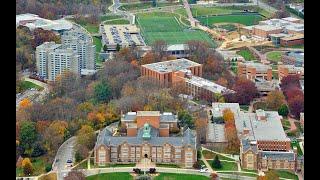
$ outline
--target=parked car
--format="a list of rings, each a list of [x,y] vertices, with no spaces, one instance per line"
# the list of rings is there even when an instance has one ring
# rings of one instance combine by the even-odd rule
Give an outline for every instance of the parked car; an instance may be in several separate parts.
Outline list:
[[[202,170],[201,168],[199,172],[201,173],[205,173],[209,171],[208,168],[203,168]]]

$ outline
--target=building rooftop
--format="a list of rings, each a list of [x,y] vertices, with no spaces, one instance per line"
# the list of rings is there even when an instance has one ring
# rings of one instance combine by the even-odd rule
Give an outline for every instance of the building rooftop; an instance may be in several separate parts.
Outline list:
[[[278,27],[270,25],[257,25],[253,27],[256,29],[261,29],[259,30],[270,31],[283,29],[280,27]]]
[[[142,65],[144,67],[160,73],[165,73],[177,71],[190,68],[191,67],[200,66],[202,65],[184,58],[182,58],[180,59],[173,60],[160,62],[155,63]]]
[[[276,89],[276,86],[274,82],[270,81],[263,80],[261,81],[256,81],[255,84],[256,88],[257,86],[258,91],[271,91]]]
[[[174,44],[172,45],[168,45],[167,50],[168,51],[172,51],[187,50],[188,49],[188,45],[184,44]]]
[[[295,159],[295,155],[293,151],[286,152],[276,151],[261,151],[260,154],[262,158],[268,158],[266,159],[271,158],[273,160],[283,160],[294,161]]]
[[[282,38],[282,39],[287,41],[299,39],[303,39],[304,38],[304,34],[297,34],[299,33],[295,34],[291,36],[287,36]]]
[[[304,74],[304,67],[297,67],[294,65],[278,65],[278,67],[284,68],[288,68],[290,74],[291,73],[297,73],[300,74],[298,73]]]
[[[283,20],[291,22],[300,21],[300,19],[292,17],[285,17],[287,18],[282,18],[282,20]]]
[[[266,71],[270,69],[271,69],[273,68],[269,65],[264,64],[255,62],[248,61],[244,63],[247,67],[254,68],[258,71]]]
[[[229,60],[233,59],[237,59],[239,62],[239,60],[243,61],[244,59],[242,56],[237,54],[237,51],[221,50],[217,50],[224,58],[225,60],[229,59]]]
[[[286,136],[282,126],[280,117],[277,111],[265,111],[261,110],[256,113],[248,113],[240,111],[240,107],[238,103],[212,103],[212,112],[214,117],[221,117],[224,109],[230,109],[234,114],[235,122],[239,137],[243,135],[242,133],[244,128],[249,128],[249,135],[246,137],[250,140],[270,140],[287,141],[291,140]],[[259,120],[258,116],[265,116],[267,120]]]
[[[137,116],[160,116],[160,111],[138,111],[137,114]]]
[[[144,126],[139,129],[136,137],[116,136],[112,136],[112,133],[106,128],[101,131],[98,136],[95,148],[99,145],[104,144],[108,146],[117,146],[121,144],[126,142],[132,145],[140,145],[146,142],[152,145],[157,146],[162,146],[167,143],[171,144],[174,146],[178,146],[191,145],[195,147],[196,146],[196,142],[194,133],[188,128],[188,129],[184,131],[183,136],[177,137],[159,137],[159,130],[156,129],[151,126],[149,126],[151,130],[150,131],[150,138],[145,139],[143,138],[144,130]]]
[[[160,122],[176,122],[178,117],[170,112],[165,112],[161,114],[160,113],[159,111],[139,111],[137,112],[129,112],[126,114],[122,115],[121,121],[133,121],[135,120],[137,116],[160,116]]]
[[[44,42],[44,43],[38,46],[37,45],[37,49],[43,49],[41,48],[50,49],[54,49],[58,48],[62,46],[61,44],[57,44],[54,42]]]
[[[193,75],[189,78],[185,78],[186,82],[187,82],[195,86],[200,87],[204,89],[208,90],[214,93],[218,93],[222,94],[229,93],[234,93],[234,91],[226,88],[226,87],[220,85],[206,79],[197,76],[193,76]]]

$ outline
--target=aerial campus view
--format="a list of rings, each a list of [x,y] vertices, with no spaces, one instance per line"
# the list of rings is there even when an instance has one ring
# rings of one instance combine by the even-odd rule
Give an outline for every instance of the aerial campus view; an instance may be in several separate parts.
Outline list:
[[[304,0],[115,0],[84,0],[52,1],[16,0],[16,180],[25,180],[191,180],[304,180]]]

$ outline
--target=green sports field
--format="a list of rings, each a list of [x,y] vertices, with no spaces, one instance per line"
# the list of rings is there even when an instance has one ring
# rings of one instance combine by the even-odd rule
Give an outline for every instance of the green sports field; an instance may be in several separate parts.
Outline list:
[[[242,24],[248,26],[256,24],[258,24],[258,22],[262,20],[262,16],[261,16],[257,14],[239,14],[235,15],[232,14],[228,15],[223,15],[204,17],[205,16],[197,17],[197,19],[204,25],[206,25],[210,27],[216,23],[237,23]]]
[[[193,40],[201,40],[206,42],[214,48],[215,44],[208,34],[202,31],[198,30],[191,30],[189,29],[179,22],[177,18],[170,14],[158,13],[151,16],[142,14],[137,16],[137,22],[140,27],[143,36],[147,44],[151,44],[157,40],[163,40],[170,44],[182,44],[188,41]]]

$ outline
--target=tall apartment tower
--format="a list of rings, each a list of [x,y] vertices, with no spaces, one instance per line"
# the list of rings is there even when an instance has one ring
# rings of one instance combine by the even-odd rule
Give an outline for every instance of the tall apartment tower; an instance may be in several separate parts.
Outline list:
[[[56,77],[66,71],[69,71],[74,73],[80,75],[79,57],[76,52],[71,49],[72,48],[68,48],[66,49],[58,49],[48,54],[48,80],[51,81],[55,81]]]
[[[66,71],[70,71],[76,74],[80,75],[80,68],[79,57],[75,51],[71,48],[65,48],[60,44],[55,44],[55,42],[46,42],[36,48],[36,64],[39,75],[50,81],[55,81],[56,77]]]
[[[48,76],[48,56],[49,52],[52,52],[56,50],[57,49],[61,48],[61,45],[59,44],[55,44],[55,42],[46,42],[36,47],[36,53],[35,51],[36,59],[36,65],[37,71],[41,77],[47,78]]]
[[[81,69],[95,70],[96,69],[95,58],[95,45],[93,45],[92,38],[86,34],[81,32],[75,31],[68,31],[64,33],[61,37],[61,41],[63,46],[67,48],[71,48],[75,51],[76,51],[79,56],[80,66]]]

